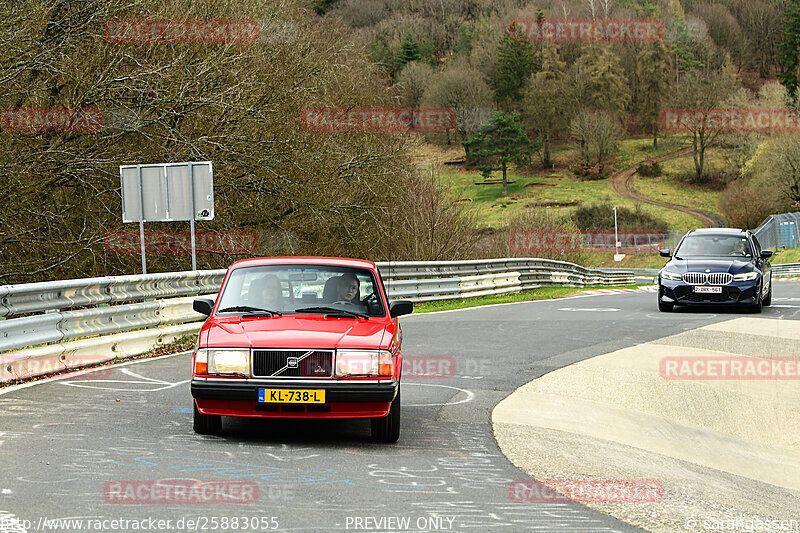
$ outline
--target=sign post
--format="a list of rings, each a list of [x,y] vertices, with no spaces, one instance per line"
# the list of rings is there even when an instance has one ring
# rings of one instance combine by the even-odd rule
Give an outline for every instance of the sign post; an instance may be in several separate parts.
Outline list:
[[[213,167],[210,161],[198,162],[169,163],[120,166],[123,223],[139,222],[142,259],[142,270],[146,275],[146,251],[144,229],[144,222],[190,221],[192,270],[196,270],[196,247],[195,220],[214,220]]]
[[[616,205],[613,209],[614,214],[615,236],[615,248],[614,261],[617,262],[624,260],[625,255],[619,253],[621,244],[619,240],[618,234],[617,213],[617,209]]]

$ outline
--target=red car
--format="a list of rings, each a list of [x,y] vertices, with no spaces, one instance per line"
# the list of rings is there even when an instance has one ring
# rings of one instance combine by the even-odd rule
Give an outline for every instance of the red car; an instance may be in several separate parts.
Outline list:
[[[401,331],[397,317],[414,311],[411,301],[388,301],[377,267],[372,262],[353,259],[313,257],[279,257],[245,260],[234,263],[228,270],[217,299],[195,299],[193,309],[209,317],[200,331],[197,347],[193,352],[191,391],[194,401],[194,431],[203,434],[220,434],[222,416],[272,418],[371,418],[372,439],[379,442],[395,442],[399,438],[400,426]]]

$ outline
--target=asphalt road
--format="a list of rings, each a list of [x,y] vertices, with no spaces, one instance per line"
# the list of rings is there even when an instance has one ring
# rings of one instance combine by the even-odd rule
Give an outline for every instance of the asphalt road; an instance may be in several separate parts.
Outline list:
[[[515,503],[509,496],[509,481],[528,478],[501,455],[491,434],[490,411],[495,404],[525,382],[575,361],[740,315],[728,310],[657,312],[654,293],[637,292],[505,305],[403,317],[404,353],[410,362],[402,386],[403,411],[401,440],[395,445],[377,445],[370,442],[368,421],[276,421],[225,419],[223,437],[202,437],[192,432],[189,356],[182,355],[115,367],[113,371],[0,392],[0,531],[80,531],[76,523],[56,529],[54,519],[81,519],[85,530],[96,520],[140,520],[137,528],[106,522],[102,530],[115,530],[302,531],[360,530],[365,531],[633,531],[637,529],[575,503]],[[109,482],[171,480],[256,482],[259,496],[253,504],[150,503],[123,504],[106,501]],[[774,306],[764,310],[763,317],[800,320],[800,283],[775,283]],[[250,519],[266,518],[254,528]],[[187,528],[186,520],[199,521]]]

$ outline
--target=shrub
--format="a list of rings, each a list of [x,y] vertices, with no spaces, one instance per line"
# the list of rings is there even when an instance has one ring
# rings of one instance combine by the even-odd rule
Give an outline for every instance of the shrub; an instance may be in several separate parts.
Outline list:
[[[623,207],[617,207],[617,222],[619,230],[643,230],[656,231],[664,233],[668,232],[668,223],[642,210],[641,204],[637,204],[633,210]],[[613,207],[609,204],[591,204],[593,205],[579,207],[572,215],[572,219],[577,227],[581,230],[605,229],[614,230],[614,214]]]
[[[719,205],[729,224],[733,227],[753,229],[759,225],[772,211],[769,201],[761,191],[756,190],[754,186],[742,180],[736,180],[729,185],[719,198]]]
[[[661,167],[658,162],[648,163],[646,162],[641,164],[637,168],[637,172],[640,176],[645,177],[654,177],[661,176],[663,172]]]

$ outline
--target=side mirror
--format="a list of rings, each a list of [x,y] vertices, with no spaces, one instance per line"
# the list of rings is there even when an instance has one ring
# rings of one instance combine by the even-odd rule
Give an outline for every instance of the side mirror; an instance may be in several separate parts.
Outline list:
[[[667,257],[667,258],[671,257],[670,250],[671,249],[667,248],[665,249],[661,249],[660,248],[659,253],[661,257]]]
[[[773,251],[769,250],[762,250],[760,253],[760,257],[763,259],[767,259],[773,256]]]
[[[205,315],[210,316],[212,312],[214,304],[215,303],[213,299],[203,298],[198,298],[193,301],[193,309],[194,311]]]
[[[404,315],[411,314],[413,310],[414,305],[412,301],[406,300],[398,300],[390,302],[389,307],[390,315],[392,318]]]

